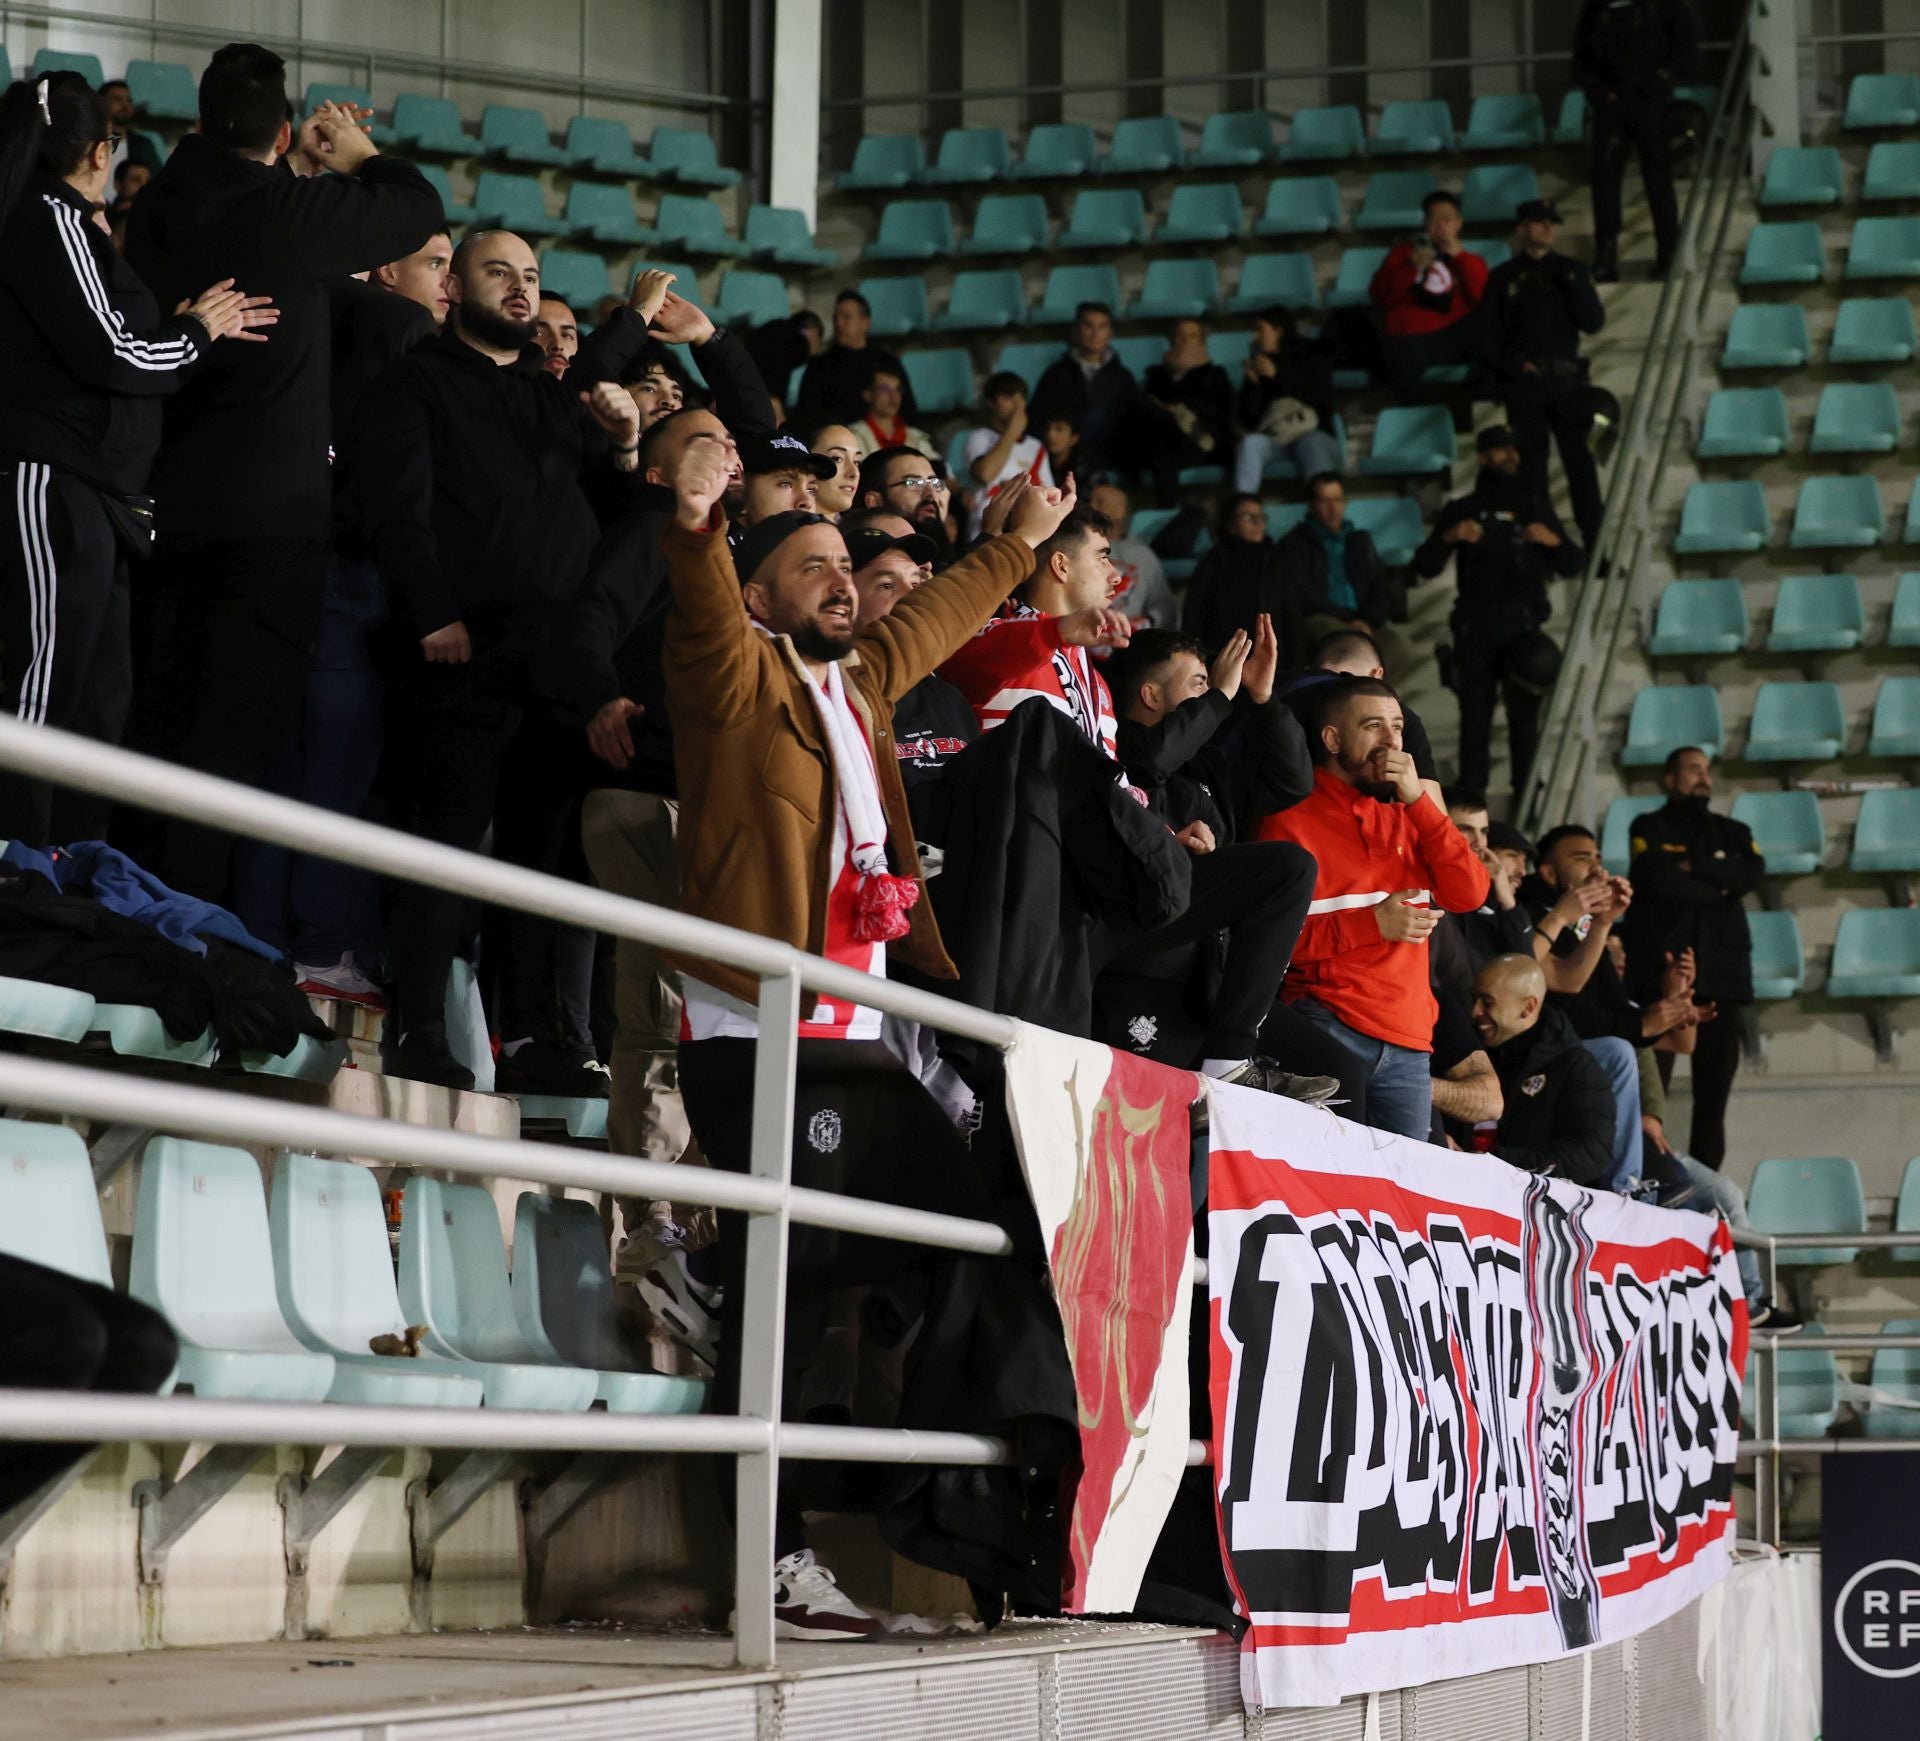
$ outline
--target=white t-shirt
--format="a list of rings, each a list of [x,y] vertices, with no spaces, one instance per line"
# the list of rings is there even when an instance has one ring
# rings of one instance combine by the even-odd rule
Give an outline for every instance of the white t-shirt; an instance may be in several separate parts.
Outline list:
[[[984,486],[973,479],[971,469],[974,462],[989,453],[1001,439],[1000,433],[988,426],[969,432],[964,449],[964,459],[968,472],[963,484],[973,490],[973,506],[969,514],[968,531],[970,539],[979,537],[985,509],[1004,484],[1023,472],[1042,487],[1052,488],[1054,482],[1043,444],[1039,439],[1030,435],[1017,442],[998,474]]]

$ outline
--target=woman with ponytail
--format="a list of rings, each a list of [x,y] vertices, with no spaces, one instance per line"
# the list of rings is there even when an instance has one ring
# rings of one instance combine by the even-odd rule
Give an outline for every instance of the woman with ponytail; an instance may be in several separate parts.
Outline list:
[[[12,83],[0,98],[0,713],[118,743],[126,719],[130,682],[128,560],[149,546],[151,516],[143,493],[161,437],[160,399],[181,387],[218,339],[264,340],[277,311],[223,281],[162,320],[153,297],[112,246],[104,213],[117,137],[100,96],[76,73]],[[42,846],[104,835],[109,806],[104,799],[0,771],[0,836]]]

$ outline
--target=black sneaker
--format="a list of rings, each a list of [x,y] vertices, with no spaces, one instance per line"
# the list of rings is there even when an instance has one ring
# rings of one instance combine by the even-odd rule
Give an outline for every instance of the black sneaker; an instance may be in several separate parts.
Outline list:
[[[503,1094],[538,1095],[576,1099],[608,1099],[610,1091],[610,1072],[595,1059],[573,1057],[549,1041],[533,1040],[509,1053],[502,1053],[495,1062],[495,1092]]]
[[[1750,1331],[1771,1336],[1784,1336],[1800,1332],[1804,1327],[1805,1321],[1802,1317],[1770,1301],[1754,1307],[1750,1312]]]
[[[385,1066],[386,1074],[461,1091],[471,1091],[474,1087],[474,1074],[451,1053],[443,1021],[416,1024],[403,1030],[398,1044],[392,1049]]]
[[[1329,1076],[1301,1076],[1286,1071],[1272,1059],[1255,1056],[1218,1080],[1275,1094],[1314,1106],[1323,1106],[1339,1092],[1339,1079]]]

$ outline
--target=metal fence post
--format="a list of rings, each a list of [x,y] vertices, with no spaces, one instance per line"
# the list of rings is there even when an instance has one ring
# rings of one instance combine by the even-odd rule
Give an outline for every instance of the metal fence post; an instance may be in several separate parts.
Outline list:
[[[778,1209],[751,1215],[747,1225],[744,1297],[738,1304],[727,1302],[730,1320],[723,1333],[740,1338],[740,1414],[770,1423],[768,1451],[739,1456],[736,1467],[735,1660],[746,1669],[772,1668],[775,1659],[772,1574],[779,1467],[779,1430],[790,1207],[783,1191],[791,1182],[791,1139],[797,1075],[797,1035],[802,991],[797,975],[791,972],[766,977],[761,983],[753,1088],[751,1173],[782,1185],[783,1195]]]

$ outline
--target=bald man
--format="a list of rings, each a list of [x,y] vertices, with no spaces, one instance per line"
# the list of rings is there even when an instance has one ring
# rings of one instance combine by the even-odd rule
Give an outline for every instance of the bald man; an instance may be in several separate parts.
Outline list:
[[[1597,1186],[1611,1168],[1614,1097],[1606,1075],[1559,1009],[1548,1005],[1545,974],[1531,954],[1503,954],[1485,963],[1475,977],[1471,1021],[1499,1077],[1504,1108],[1496,1124],[1474,1126],[1471,1147],[1489,1151],[1522,1170]]]

